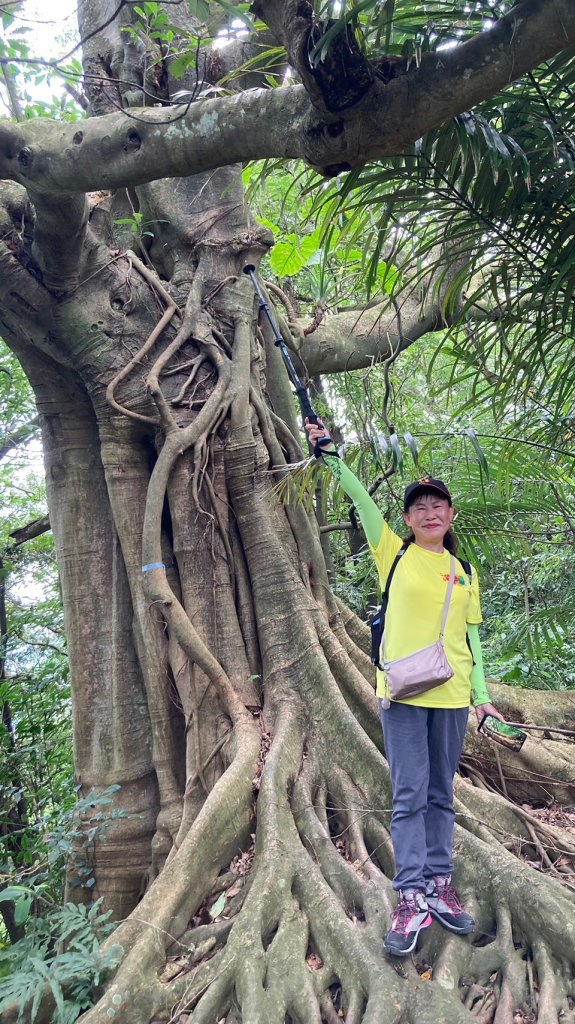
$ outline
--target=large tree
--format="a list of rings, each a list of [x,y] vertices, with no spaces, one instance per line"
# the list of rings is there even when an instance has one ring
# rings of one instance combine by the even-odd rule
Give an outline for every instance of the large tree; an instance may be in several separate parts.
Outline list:
[[[435,981],[421,980],[414,963],[395,967],[380,952],[391,905],[390,793],[363,626],[331,595],[317,527],[303,504],[282,504],[272,487],[302,455],[298,419],[278,349],[258,313],[244,264],[258,265],[270,248],[271,234],[251,216],[244,198],[240,163],[261,158],[300,158],[327,177],[403,151],[433,128],[475,106],[575,42],[575,12],[571,0],[530,0],[498,6],[499,17],[486,29],[480,4],[460,25],[465,41],[437,50],[371,54],[368,40],[391,40],[393,9],[372,3],[367,43],[358,39],[363,22],[305,2],[266,0],[237,9],[253,28],[218,50],[204,44],[227,19],[232,4],[169,2],[162,5],[80,0],[79,17],[88,118],[74,123],[22,120],[0,124],[0,330],[32,383],[42,426],[51,523],[56,542],[70,654],[77,782],[85,796],[119,783],[113,811],[116,820],[90,852],[96,885],[84,892],[68,879],[72,898],[103,897],[122,921],[111,940],[124,952],[85,1022],[143,1024],[158,1020],[302,1022],[364,1021],[463,1022],[473,1019],[509,1022],[536,982],[540,1024],[568,1010],[575,942],[574,899],[569,891],[515,858],[508,845],[557,848],[561,835],[500,798],[460,780],[457,790],[458,882],[478,918],[481,940],[473,945],[433,931],[422,952]],[[445,274],[422,306],[419,293],[406,289],[401,304],[335,314],[307,336],[277,310],[285,339],[311,374],[368,365],[445,322]],[[228,916],[213,922],[208,911],[223,892]],[[138,253],[127,246],[127,221],[140,228]],[[271,88],[253,88],[264,63]],[[406,24],[420,12],[403,0]],[[52,1019],[49,989],[40,1016]]]

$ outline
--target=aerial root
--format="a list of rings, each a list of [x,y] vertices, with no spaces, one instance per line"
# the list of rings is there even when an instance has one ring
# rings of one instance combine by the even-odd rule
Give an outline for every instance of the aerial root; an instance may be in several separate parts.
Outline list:
[[[356,721],[361,724],[363,730],[378,750],[383,751],[382,732],[377,713],[377,702],[373,688],[366,680],[359,668],[354,663],[325,619],[318,623],[318,633],[324,654],[330,669],[338,683],[340,690]]]
[[[250,829],[252,809],[252,783],[260,748],[260,731],[256,723],[246,719],[237,724],[237,752],[233,762],[211,791],[177,854],[164,869],[136,909],[114,932],[108,943],[121,945],[125,951],[124,957],[110,985],[98,1003],[85,1017],[86,1024],[110,1024],[108,1010],[114,1010],[118,999],[129,1004],[123,1012],[123,1024],[145,1024],[158,1009],[166,1010],[173,1001],[171,986],[150,980],[160,976],[166,960],[166,949],[182,936],[191,917],[211,888],[220,871],[246,842]],[[186,976],[184,986],[194,985]]]
[[[133,357],[114,377],[107,386],[106,398],[111,407],[129,418],[142,422],[153,424],[158,422],[156,417],[140,414],[118,403],[115,397],[115,390],[122,381],[126,379],[135,367],[139,365],[161,335],[176,313],[181,314],[176,304],[157,276],[149,270],[133,252],[127,251],[124,257],[128,259],[130,267],[135,267],[140,274],[157,294],[166,302],[166,308],[161,318],[139,350]]]
[[[570,965],[564,963],[560,971],[554,967],[549,950],[544,942],[537,938],[533,942],[532,947],[534,971],[529,972],[530,1003],[537,1006],[537,1024],[556,1024],[558,1011],[565,1002],[566,996],[573,993]],[[538,993],[535,992],[533,972],[538,982]]]
[[[511,1024],[518,1010],[538,1024],[556,1024],[558,1009],[568,1011],[573,986],[569,964],[575,957],[575,939],[567,924],[557,937],[552,935],[570,903],[556,884],[520,862],[505,849],[485,843],[468,831],[457,828],[457,883],[467,906],[478,918],[479,932],[465,939],[442,930],[437,923],[422,935],[418,954],[395,963],[383,954],[382,939],[390,921],[391,884],[377,865],[361,857],[385,831],[382,811],[373,808],[351,773],[323,755],[321,747],[305,740],[294,703],[288,701],[279,712],[275,737],[263,763],[258,801],[258,833],[254,863],[243,890],[228,901],[230,918],[183,932],[180,941],[200,949],[207,940],[215,940],[202,963],[181,956],[183,973],[155,984],[155,1014],[190,1014],[190,1024],[257,1022],[269,1024],[333,1024],[344,1019],[347,1024]],[[229,871],[216,880],[206,904],[235,880]],[[140,1015],[138,1024],[151,1019]]]
[[[289,774],[295,770],[301,759],[301,732],[292,708],[280,715],[275,740],[263,764],[258,802],[259,842],[243,906],[233,921],[217,973],[200,996],[195,985],[194,996],[197,1000],[193,1013],[194,1024],[207,1024],[219,1019],[227,1007],[237,1001],[241,1007],[243,1019],[284,1022],[291,990],[305,991],[305,974],[291,981],[285,977],[285,951],[293,946],[293,965],[304,964],[307,945],[307,926],[291,894],[293,870],[290,857],[284,855],[286,824],[286,815],[289,810],[285,796]]]
[[[327,1024],[341,1024],[342,1019],[339,1015],[334,1005],[329,989],[322,994],[320,1001],[320,1009],[322,1020]]]
[[[472,958],[467,964],[460,964],[460,977],[472,978],[470,982],[494,993],[498,1005],[492,1020],[498,1024],[512,1020],[515,1010],[523,1007],[536,1014],[537,1024],[557,1019],[558,1010],[568,1011],[567,996],[573,992],[570,965],[575,953],[575,930],[573,924],[572,905],[567,893],[550,880],[513,857],[504,848],[488,850],[488,876],[485,867],[485,853],[480,876],[478,867],[482,859],[475,837],[467,833],[459,848],[458,877],[463,888],[471,886],[482,902],[470,908],[478,915],[479,931],[471,942]],[[453,957],[447,957],[447,961],[453,968]],[[436,961],[434,975],[440,967]]]

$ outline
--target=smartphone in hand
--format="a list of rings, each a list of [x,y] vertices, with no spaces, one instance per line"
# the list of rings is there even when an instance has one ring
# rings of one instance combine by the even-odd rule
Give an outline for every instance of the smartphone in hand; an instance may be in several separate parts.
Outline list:
[[[518,728],[500,720],[493,715],[487,714],[482,720],[477,730],[483,733],[491,739],[516,752],[520,750],[528,735]]]

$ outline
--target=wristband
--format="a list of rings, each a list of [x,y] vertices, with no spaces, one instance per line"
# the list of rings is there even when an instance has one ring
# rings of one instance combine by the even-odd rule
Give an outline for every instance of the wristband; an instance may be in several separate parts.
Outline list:
[[[326,455],[340,458],[338,450],[326,450],[317,440],[314,446],[313,453],[316,459]],[[322,439],[322,440],[333,443],[332,439],[327,437]]]

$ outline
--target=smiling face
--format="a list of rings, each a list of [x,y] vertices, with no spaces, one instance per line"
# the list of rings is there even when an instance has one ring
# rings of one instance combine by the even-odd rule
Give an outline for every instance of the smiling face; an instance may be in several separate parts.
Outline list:
[[[454,510],[447,500],[443,498],[437,493],[419,493],[410,505],[408,511],[404,513],[404,520],[414,535],[417,545],[439,551],[443,550],[443,540],[451,525],[454,515]]]

